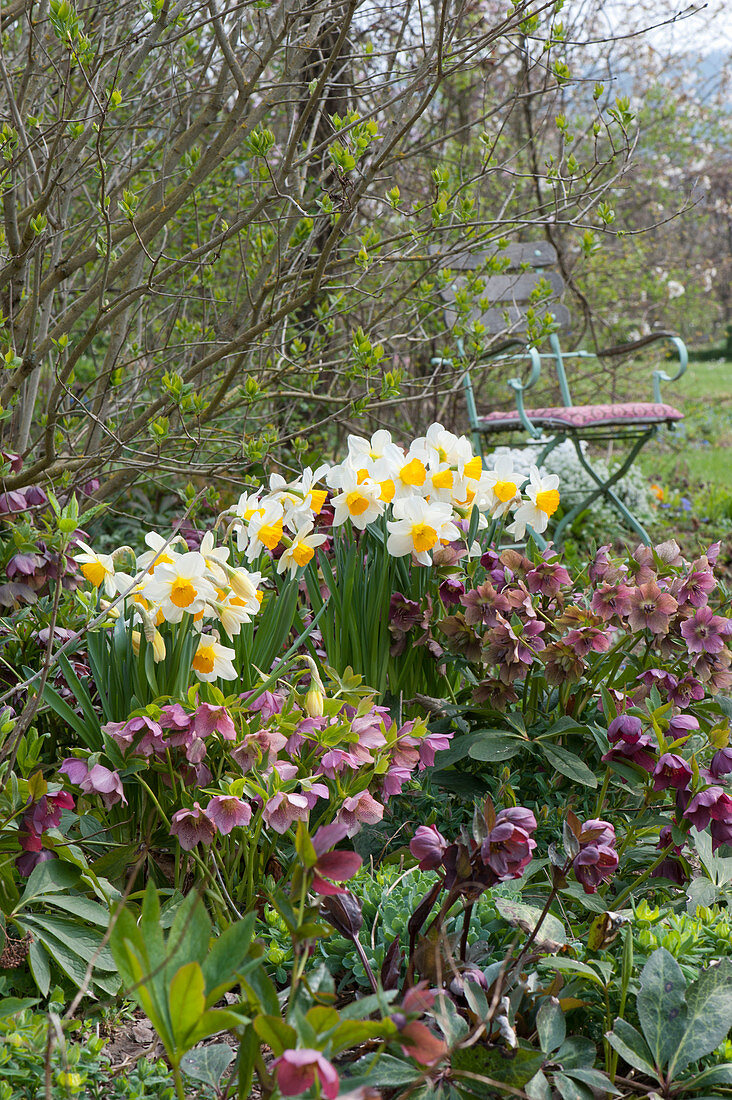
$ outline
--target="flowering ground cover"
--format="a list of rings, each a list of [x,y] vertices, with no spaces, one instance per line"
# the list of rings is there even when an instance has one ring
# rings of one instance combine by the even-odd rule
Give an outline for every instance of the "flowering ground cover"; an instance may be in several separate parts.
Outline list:
[[[673,538],[619,552],[609,544],[568,560],[535,544],[532,531],[548,537],[562,506],[562,480],[509,454],[482,463],[467,440],[436,425],[406,443],[382,430],[367,438],[351,436],[340,460],[250,484],[199,531],[142,529],[135,545],[96,547],[83,501],[43,494],[7,502],[1,542],[5,572],[2,812],[0,1060],[7,1071],[0,1097],[86,1095],[384,1097],[525,1097],[531,1100],[650,1096],[711,1098],[732,1094],[732,972],[728,912],[732,876],[731,617],[715,542],[686,555]],[[106,1021],[132,1003],[159,1043],[160,1061],[116,1075],[78,1019]]]

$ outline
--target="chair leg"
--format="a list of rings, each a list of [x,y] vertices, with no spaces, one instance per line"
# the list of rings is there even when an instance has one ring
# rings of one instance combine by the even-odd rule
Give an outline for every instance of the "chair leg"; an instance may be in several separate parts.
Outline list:
[[[566,530],[577,516],[601,496],[605,497],[639,536],[645,545],[651,545],[650,537],[644,528],[612,490],[612,486],[626,473],[644,445],[654,432],[653,427],[637,439],[624,461],[609,479],[603,480],[594,470],[586,459],[581,446],[582,440],[576,437],[572,440],[580,463],[599,488],[591,493],[564,516],[555,529],[554,536],[555,541],[558,545]]]

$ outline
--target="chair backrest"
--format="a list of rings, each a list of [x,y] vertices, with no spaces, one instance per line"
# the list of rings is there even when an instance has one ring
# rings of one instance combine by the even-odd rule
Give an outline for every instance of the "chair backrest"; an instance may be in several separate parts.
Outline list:
[[[468,312],[462,314],[453,306],[465,290],[466,279],[458,273],[453,280],[439,290],[445,304],[445,316],[448,326],[452,328],[457,318],[481,322],[487,332],[493,334],[521,327],[528,306],[532,304],[531,296],[541,278],[551,286],[551,298],[542,300],[542,305],[548,305],[559,327],[566,328],[570,320],[569,310],[556,300],[564,289],[564,282],[558,272],[549,269],[557,260],[556,250],[547,242],[531,242],[508,245],[504,250],[456,251],[444,255],[442,266],[456,272],[480,271],[492,257],[500,257],[506,266],[501,274],[487,274],[481,277],[482,286],[479,294],[474,296]]]

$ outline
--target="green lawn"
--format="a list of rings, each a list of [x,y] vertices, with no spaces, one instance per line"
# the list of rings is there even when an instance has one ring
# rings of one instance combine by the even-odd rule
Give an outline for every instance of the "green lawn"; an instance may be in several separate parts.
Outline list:
[[[664,399],[685,412],[685,421],[674,432],[664,432],[643,451],[640,460],[644,472],[656,481],[673,489],[683,484],[694,483],[710,488],[720,486],[732,490],[732,362],[714,363],[691,363],[685,375],[678,383],[665,385],[663,392]]]

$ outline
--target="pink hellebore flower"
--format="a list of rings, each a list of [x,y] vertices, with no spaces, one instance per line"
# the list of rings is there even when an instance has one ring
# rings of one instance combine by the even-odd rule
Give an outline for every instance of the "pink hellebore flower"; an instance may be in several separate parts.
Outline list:
[[[654,580],[650,580],[631,590],[629,599],[630,607],[628,622],[632,630],[636,631],[647,629],[656,634],[664,634],[668,633],[670,616],[674,614],[678,607],[677,601],[669,593],[662,590]]]
[[[693,616],[681,623],[681,633],[686,642],[689,653],[707,653],[714,654],[720,652],[725,646],[724,638],[732,632],[732,620],[715,615],[707,604],[698,608]]]
[[[149,757],[153,752],[160,753],[165,753],[166,744],[160,724],[145,715],[140,715],[119,723],[108,723],[102,727],[103,732],[108,733],[124,752],[134,743],[134,751]],[[142,736],[138,739],[140,732]]]
[[[441,865],[444,854],[448,847],[448,842],[435,826],[420,826],[416,829],[415,834],[409,845],[411,854],[418,860],[419,870],[434,870]]]
[[[161,709],[159,720],[160,726],[165,729],[186,730],[190,727],[192,720],[192,716],[178,703],[164,705]]]
[[[263,820],[278,833],[284,834],[291,825],[297,820],[306,820],[309,813],[308,800],[304,794],[279,792],[272,796],[265,805],[263,811]]]
[[[249,825],[252,815],[252,810],[249,804],[236,797],[221,795],[217,795],[210,800],[204,812],[207,817],[222,835],[227,835],[236,827],[243,827]]]
[[[97,793],[101,794],[105,807],[109,809],[118,802],[127,803],[119,773],[111,770],[100,764],[96,764],[89,770],[87,762],[76,758],[67,758],[58,770],[62,773],[66,774],[71,782],[79,786],[86,794]]]
[[[412,769],[403,765],[395,764],[389,768],[384,777],[381,792],[381,796],[384,802],[387,802],[389,798],[395,795],[401,794],[404,784],[409,781],[412,775]]]
[[[201,808],[196,800],[192,809],[182,809],[173,814],[171,828],[171,834],[177,836],[181,847],[186,851],[192,850],[200,842],[210,846],[215,837],[216,829],[213,823]]]
[[[224,706],[215,706],[205,703],[201,703],[196,710],[194,718],[194,731],[199,738],[206,738],[216,731],[224,740],[231,741],[236,740],[236,729],[230,714]]]
[[[368,791],[364,790],[359,794],[346,798],[338,816],[338,821],[346,824],[349,836],[355,835],[360,829],[362,824],[374,825],[383,819],[384,806],[374,799]]]
[[[434,766],[436,752],[448,749],[453,736],[453,732],[449,731],[444,733],[429,733],[419,743],[419,771]]]
[[[304,1048],[297,1050],[287,1050],[273,1062],[272,1067],[275,1072],[278,1088],[283,1096],[297,1096],[311,1088],[317,1079],[319,1083],[322,1096],[327,1100],[334,1100],[338,1096],[340,1084],[338,1073],[331,1063],[317,1050]]]
[[[333,883],[350,880],[358,871],[362,865],[362,858],[354,851],[334,851],[334,846],[347,836],[347,828],[343,823],[335,822],[317,829],[312,841],[318,859],[313,869],[315,873],[312,885],[313,892],[323,895],[345,894],[346,890]]]
[[[244,693],[240,696],[243,702],[247,703],[246,710],[253,712],[258,712],[263,720],[267,720],[282,711],[285,701],[284,693],[265,691],[259,694],[249,702],[250,698],[256,693],[252,691]]]

